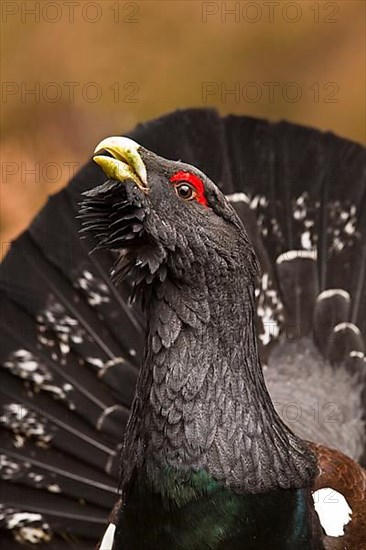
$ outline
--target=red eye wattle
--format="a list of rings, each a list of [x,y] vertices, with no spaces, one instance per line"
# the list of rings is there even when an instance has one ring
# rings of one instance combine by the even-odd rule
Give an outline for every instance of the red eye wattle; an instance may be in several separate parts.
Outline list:
[[[203,182],[198,176],[189,172],[180,171],[171,176],[170,181],[175,184],[182,184],[186,183],[193,187],[195,191],[195,200],[201,204],[207,207],[207,200],[204,193],[205,190]]]

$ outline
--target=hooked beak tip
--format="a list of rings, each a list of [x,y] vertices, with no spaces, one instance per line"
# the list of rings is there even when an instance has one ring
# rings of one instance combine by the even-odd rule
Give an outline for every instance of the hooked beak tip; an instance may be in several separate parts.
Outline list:
[[[147,174],[146,167],[139,152],[140,145],[131,139],[126,137],[117,136],[114,136],[103,139],[95,148],[94,153],[101,153],[102,150],[109,152],[114,158],[100,154],[94,156],[93,159],[103,170],[110,179],[115,179],[122,182],[128,179],[132,179],[140,190],[146,193],[149,189],[147,182]]]

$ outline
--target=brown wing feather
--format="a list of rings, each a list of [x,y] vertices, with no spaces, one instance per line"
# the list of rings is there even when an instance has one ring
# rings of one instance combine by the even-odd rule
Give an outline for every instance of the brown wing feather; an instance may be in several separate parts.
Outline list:
[[[310,447],[315,453],[318,459],[319,473],[315,481],[313,489],[315,491],[324,488],[331,488],[342,494],[346,499],[352,510],[352,517],[350,522],[345,528],[345,534],[342,538],[341,546],[335,546],[330,545],[329,548],[344,548],[348,550],[366,550],[366,471],[357,463],[339,451],[324,446],[309,442]],[[335,545],[341,541],[333,539]]]

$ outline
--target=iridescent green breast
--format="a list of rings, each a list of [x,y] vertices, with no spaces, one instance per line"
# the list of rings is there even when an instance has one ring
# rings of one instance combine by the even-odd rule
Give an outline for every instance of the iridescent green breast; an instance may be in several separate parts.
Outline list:
[[[280,490],[265,494],[238,495],[226,487],[209,478],[205,472],[176,472],[168,471],[156,473],[153,480],[143,476],[137,476],[131,487],[126,503],[122,508],[116,533],[114,550],[151,550],[155,549],[184,550],[199,550],[203,549],[220,550],[242,549],[255,550],[318,550],[322,548],[317,535],[313,531],[310,493],[303,489]]]

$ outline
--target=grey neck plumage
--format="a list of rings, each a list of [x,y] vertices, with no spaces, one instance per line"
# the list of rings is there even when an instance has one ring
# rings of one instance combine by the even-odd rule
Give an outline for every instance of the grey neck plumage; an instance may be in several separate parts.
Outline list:
[[[153,284],[147,305],[148,331],[144,365],[141,370],[122,457],[122,487],[130,481],[134,470],[147,466],[147,470],[168,467],[180,470],[205,470],[209,475],[240,493],[268,492],[280,488],[308,487],[315,474],[314,457],[303,442],[284,426],[275,411],[265,386],[257,349],[255,326],[254,287],[245,277],[211,274],[207,271],[203,280],[199,275],[192,274],[193,279],[175,283],[168,279]]]

